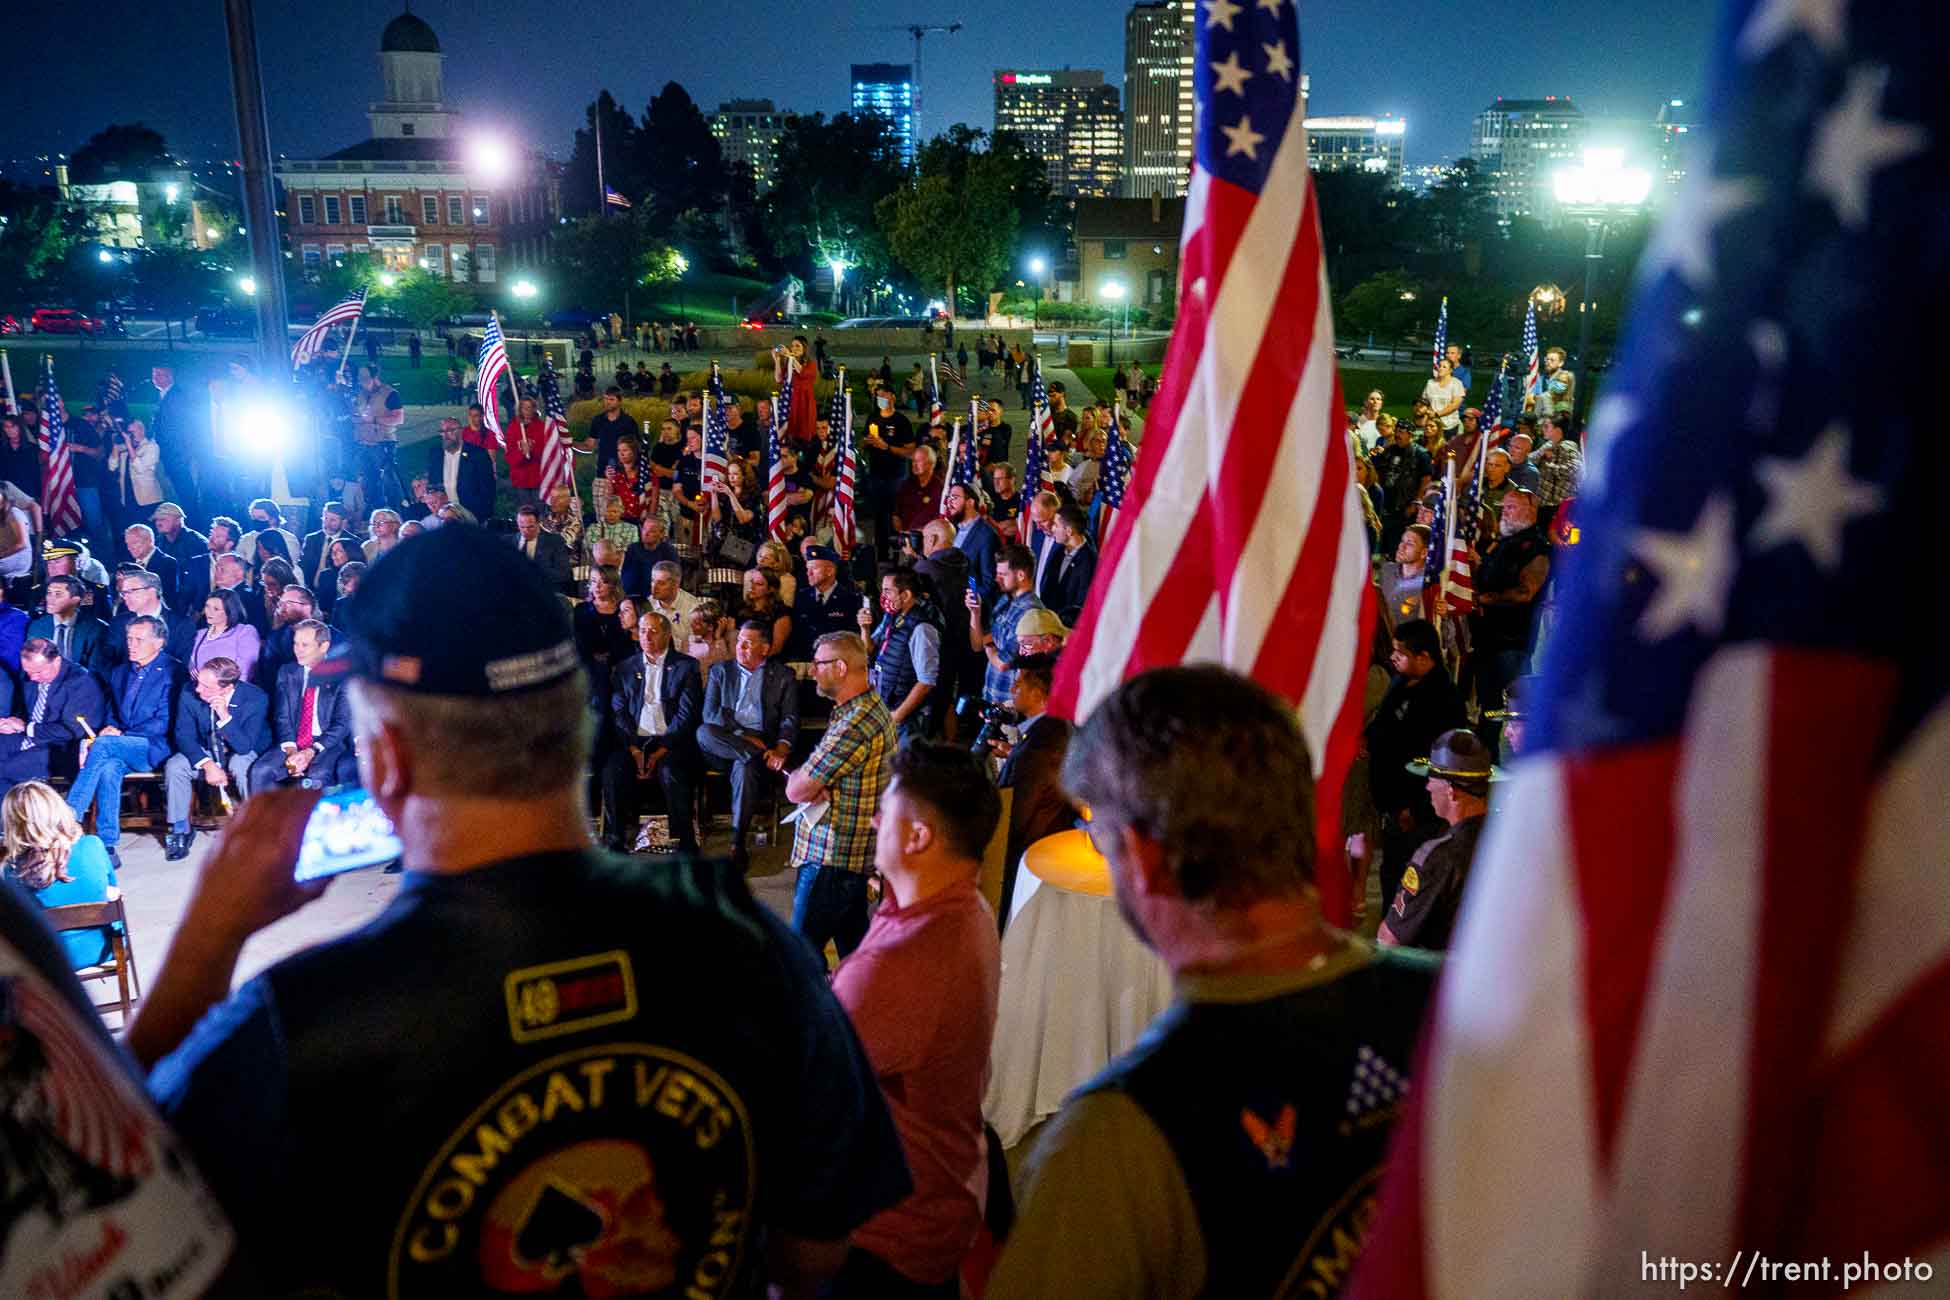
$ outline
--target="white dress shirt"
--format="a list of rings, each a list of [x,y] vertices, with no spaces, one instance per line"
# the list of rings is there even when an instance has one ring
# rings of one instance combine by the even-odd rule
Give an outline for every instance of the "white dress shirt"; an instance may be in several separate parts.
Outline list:
[[[458,502],[460,498],[459,487],[459,474],[462,457],[462,449],[458,447],[450,451],[443,451],[443,461],[442,480],[444,491],[450,501]]]
[[[645,655],[643,699],[637,721],[637,730],[640,737],[662,737],[667,731],[667,723],[661,699],[661,683],[668,655],[668,651],[652,659]]]

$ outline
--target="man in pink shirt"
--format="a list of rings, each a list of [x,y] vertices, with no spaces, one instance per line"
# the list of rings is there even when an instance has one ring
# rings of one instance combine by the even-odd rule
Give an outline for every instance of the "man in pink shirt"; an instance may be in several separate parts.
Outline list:
[[[928,1298],[959,1296],[957,1272],[981,1225],[987,1169],[981,1106],[997,1009],[1000,954],[995,920],[976,884],[982,854],[1000,819],[1000,797],[974,758],[959,747],[915,742],[903,747],[892,760],[892,777],[876,813],[876,866],[886,892],[860,946],[835,972],[832,988],[854,1023],[894,1117],[914,1182],[914,1192],[856,1229],[844,1264],[824,1294],[828,1297]]]

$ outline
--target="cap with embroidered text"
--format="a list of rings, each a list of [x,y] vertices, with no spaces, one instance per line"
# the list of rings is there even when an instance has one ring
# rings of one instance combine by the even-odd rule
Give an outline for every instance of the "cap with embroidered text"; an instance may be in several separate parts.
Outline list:
[[[451,523],[398,544],[372,564],[351,607],[350,625],[318,673],[364,677],[397,688],[429,694],[481,697],[501,696],[548,686],[572,675],[578,667],[569,618],[561,598],[550,588],[539,567],[506,542],[471,524]]]

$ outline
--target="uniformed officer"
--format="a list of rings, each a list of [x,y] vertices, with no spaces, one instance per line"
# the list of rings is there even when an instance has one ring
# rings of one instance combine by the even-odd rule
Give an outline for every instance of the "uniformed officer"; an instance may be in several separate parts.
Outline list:
[[[1449,824],[1451,830],[1423,844],[1412,857],[1376,937],[1383,944],[1443,949],[1450,943],[1459,907],[1488,808],[1488,796],[1494,770],[1487,747],[1466,727],[1446,731],[1434,741],[1428,758],[1409,764],[1409,771],[1427,778],[1428,790],[1437,815]]]
[[[842,1258],[849,1230],[907,1194],[911,1180],[872,1070],[810,951],[731,874],[706,863],[625,861],[593,850],[583,794],[591,721],[568,618],[534,564],[483,530],[455,524],[401,543],[375,564],[362,587],[338,668],[349,677],[362,777],[401,838],[406,872],[396,899],[368,926],[280,962],[224,1000],[244,939],[321,892],[291,876],[316,793],[284,788],[248,800],[206,863],[170,955],[129,1036],[156,1098],[195,1153],[270,1293],[415,1296],[521,1293],[749,1295],[772,1283],[809,1295]]]

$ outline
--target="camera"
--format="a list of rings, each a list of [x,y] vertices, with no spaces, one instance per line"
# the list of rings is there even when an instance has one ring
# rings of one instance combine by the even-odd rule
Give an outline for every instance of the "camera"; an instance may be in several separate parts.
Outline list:
[[[1002,727],[1019,722],[1021,718],[1010,705],[995,703],[984,703],[980,709],[981,724],[970,746],[971,752],[985,756],[989,753],[991,742],[1004,738]]]

